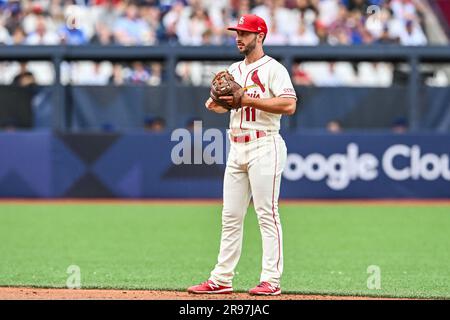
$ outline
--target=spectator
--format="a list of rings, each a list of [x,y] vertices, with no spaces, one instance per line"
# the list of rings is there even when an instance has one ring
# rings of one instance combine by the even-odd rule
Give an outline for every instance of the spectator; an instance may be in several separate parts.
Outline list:
[[[61,43],[69,45],[79,45],[86,44],[87,40],[85,35],[83,31],[77,24],[78,24],[75,17],[70,17],[72,18],[68,18],[68,20],[66,24],[61,28],[59,32],[61,40]]]
[[[106,24],[102,22],[98,22],[95,27],[96,31],[95,35],[91,38],[90,43],[94,45],[109,45],[114,44],[114,40],[113,35],[111,31],[107,26]]]
[[[369,15],[365,21],[364,26],[367,31],[375,38],[375,41],[379,39],[387,27],[387,19],[386,19],[389,13],[388,13],[386,9],[380,9],[380,11]]]
[[[405,22],[402,20],[395,18],[394,19],[393,13],[391,9],[387,9],[387,10],[382,11],[382,17],[385,17],[384,24],[384,26],[388,28],[389,30],[389,34],[391,38],[399,38],[405,27]]]
[[[114,27],[114,31],[115,41],[120,44],[125,45],[147,45],[152,44],[156,41],[154,35],[145,21],[139,17],[139,10],[136,4],[131,3],[127,6],[125,16],[119,18]]]
[[[315,33],[313,29],[307,26],[303,20],[299,25],[299,29],[298,29],[297,33],[290,37],[289,38],[289,44],[292,45],[300,45],[311,46],[318,45],[320,41],[318,37]]]
[[[377,39],[376,43],[381,44],[399,44],[399,38],[394,38],[390,36],[389,32],[389,28],[386,26],[384,28],[382,33],[378,40]]]
[[[11,43],[11,38],[9,33],[7,29],[0,23],[0,45],[7,45]]]
[[[187,19],[181,19],[185,12],[184,10],[185,6],[183,1],[175,1],[175,3],[171,6],[170,10],[166,13],[162,19],[162,26],[165,31],[165,33],[162,39],[163,41],[171,43],[175,43],[179,41],[179,32],[183,34],[186,30],[187,26],[186,27]]]
[[[368,13],[368,10],[367,10],[370,5],[370,2],[367,0],[349,0],[348,4],[347,6],[349,11],[357,11],[361,14],[364,15]]]
[[[276,29],[282,34],[286,36],[295,32],[297,24],[294,21],[293,13],[288,9],[284,7],[284,0],[263,0],[262,4],[258,5],[250,12],[259,16],[264,19],[270,31],[273,22],[277,25]],[[271,35],[269,31],[268,36]]]
[[[109,84],[115,85],[118,86],[122,85],[125,83],[125,79],[124,70],[121,64],[117,63],[115,65],[114,63],[112,74],[109,79]]]
[[[71,72],[72,74],[72,83],[79,85],[90,85],[103,86],[108,84],[110,76],[112,72],[113,67],[111,63],[105,61],[100,63],[98,62],[92,62],[86,61],[84,62],[73,63]]]
[[[287,37],[282,33],[278,31],[278,24],[275,18],[273,16],[269,31],[266,37],[265,41],[265,45],[287,45],[288,41]]]
[[[297,7],[294,11],[294,12],[297,16],[295,19],[304,23],[309,26],[313,26],[319,14],[317,7],[313,4],[311,0],[298,0],[296,1]]]
[[[166,121],[161,117],[146,117],[144,121],[144,129],[149,132],[161,132],[165,130],[166,128]]]
[[[116,22],[120,17],[123,12],[123,7],[126,3],[121,0],[113,1],[115,0],[104,0],[98,1],[96,1],[97,6],[96,8],[97,14],[96,21],[102,23],[109,31],[113,30]]]
[[[228,6],[227,8],[226,4],[222,7],[210,6],[208,11],[208,15],[210,19],[211,25],[211,44],[223,44],[227,35],[225,34],[229,31],[225,30],[228,26],[232,24],[231,19],[231,10]],[[222,0],[222,4],[224,2],[228,2],[228,0]]]
[[[195,123],[198,122],[202,122],[202,119],[198,117],[193,117],[189,119],[188,120],[186,123],[186,129],[188,129],[190,131],[194,131],[196,124],[197,126],[199,125]]]
[[[150,80],[150,73],[144,64],[140,61],[136,61],[132,63],[132,67],[129,71],[128,75],[125,79],[127,83],[138,84],[147,84]]]
[[[233,13],[233,17],[237,18],[245,14],[250,14],[251,8],[250,1],[248,0],[241,0],[243,1],[238,1],[238,5],[236,10]],[[232,23],[228,24],[230,25],[234,24]]]
[[[336,30],[347,29],[348,25],[348,17],[349,13],[347,9],[344,5],[340,5],[339,8],[338,15],[337,13],[337,18],[329,25],[328,30],[329,33],[333,34]]]
[[[211,29],[212,25],[206,12],[203,8],[199,7],[195,9],[195,10],[190,17],[189,21],[187,24],[187,38],[183,39],[182,44],[189,45],[193,45],[195,46],[202,45],[202,36],[206,31]]]
[[[362,24],[362,15],[359,11],[355,11],[349,12],[347,23],[350,40],[350,44],[357,45],[364,43],[363,39],[364,33],[364,27]]]
[[[11,95],[4,95],[2,98],[2,106],[0,114],[0,128],[10,131],[20,128],[31,128],[33,124],[32,101],[36,93],[34,86],[36,83],[33,73],[28,70],[26,62],[21,62],[18,66],[18,71],[14,74],[11,85]],[[14,88],[16,87],[23,87],[21,88]]]
[[[16,86],[27,87],[36,84],[36,81],[34,76],[32,72],[30,72],[27,68],[27,63],[25,62],[21,62],[20,64],[20,68],[19,72],[14,78],[12,82],[12,85]]]
[[[329,26],[337,19],[339,11],[339,7],[340,1],[338,0],[322,0],[318,2],[318,4],[319,18],[320,22],[324,24],[327,28]]]
[[[21,45],[25,44],[26,40],[26,36],[25,32],[22,27],[19,26],[15,28],[13,33],[12,36],[12,43],[15,45]]]
[[[318,21],[314,24],[315,32],[319,40],[319,44],[326,44],[328,43],[328,39],[327,28],[319,21]]]
[[[293,67],[292,76],[293,82],[295,85],[304,86],[312,86],[313,82],[311,78],[308,74],[308,73],[304,71],[299,63],[295,63]]]
[[[341,123],[337,120],[332,120],[328,122],[326,126],[327,131],[333,134],[337,134],[342,132],[343,131]]]
[[[421,29],[420,25],[411,20],[407,20],[405,24],[405,28],[404,30],[400,35],[400,42],[402,45],[409,46],[420,46],[425,45],[427,44],[427,40],[424,34]]]
[[[54,33],[56,30],[55,23],[56,17],[49,14],[44,8],[41,3],[37,2],[31,3],[31,8],[23,13],[23,18],[20,24],[24,29],[26,34],[28,35],[32,34],[37,31],[39,23],[45,25],[45,30]]]
[[[346,28],[340,28],[333,30],[330,34],[328,38],[328,43],[332,45],[347,45],[351,44],[352,39],[351,38],[351,30],[350,30]]]
[[[42,16],[37,16],[36,21],[36,30],[32,33],[27,36],[25,43],[29,45],[54,45],[59,44],[60,40],[56,33],[47,29],[47,22],[44,16],[40,15]]]
[[[392,0],[390,5],[394,15],[394,17],[404,21],[411,20],[413,20],[417,18],[417,13],[416,8],[412,0]]]
[[[164,29],[161,22],[161,13],[160,9],[156,6],[152,6],[146,5],[142,11],[143,19],[144,19],[150,28],[151,32],[152,41],[153,43],[157,43],[159,39],[163,38]]]
[[[186,61],[181,61],[177,63],[176,69],[176,73],[177,77],[181,83],[186,84],[193,84],[191,78],[191,76],[195,76],[194,75],[191,71],[191,64],[193,64]]]
[[[162,81],[163,75],[163,71],[162,64],[158,62],[152,62],[150,66],[150,78],[148,82],[149,85],[156,86],[160,85]]]
[[[306,63],[304,67],[306,72],[312,76],[312,80],[315,86],[333,87],[340,86],[344,85],[347,78],[350,78],[346,69],[336,68],[338,63],[332,62],[314,62],[310,63]]]
[[[7,17],[4,22],[4,26],[8,31],[11,35],[14,32],[12,31],[21,26],[24,18],[24,14],[21,9],[21,5],[20,1],[10,1],[6,3],[5,3],[3,8],[5,16]]]
[[[408,130],[408,122],[406,118],[402,117],[399,117],[395,119],[394,120],[392,123],[391,130],[393,133],[400,134],[406,133]]]
[[[208,46],[213,45],[213,33],[211,29],[207,29],[209,30],[205,30],[202,35],[202,40],[201,42],[203,46]]]

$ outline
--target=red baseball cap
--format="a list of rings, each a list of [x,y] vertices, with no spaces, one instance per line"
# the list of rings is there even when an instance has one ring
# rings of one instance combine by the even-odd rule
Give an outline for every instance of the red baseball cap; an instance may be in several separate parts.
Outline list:
[[[252,14],[248,14],[241,16],[239,20],[237,25],[233,27],[229,27],[226,29],[230,30],[237,31],[235,30],[246,31],[255,33],[259,33],[261,32],[265,34],[267,34],[268,31],[267,26],[264,20],[260,17],[256,15]]]

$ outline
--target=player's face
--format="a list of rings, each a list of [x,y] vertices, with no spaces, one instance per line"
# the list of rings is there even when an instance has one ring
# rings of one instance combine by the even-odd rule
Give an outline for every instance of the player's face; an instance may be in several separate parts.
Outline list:
[[[257,41],[258,35],[255,33],[244,31],[237,30],[236,41],[237,46],[241,54],[247,55],[252,52],[255,48],[257,44]]]

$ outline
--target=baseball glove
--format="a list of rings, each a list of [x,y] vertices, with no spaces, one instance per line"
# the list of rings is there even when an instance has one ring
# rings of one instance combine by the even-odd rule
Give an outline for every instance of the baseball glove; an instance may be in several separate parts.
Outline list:
[[[227,71],[222,71],[217,73],[211,83],[210,96],[215,103],[229,110],[233,109],[237,109],[241,107],[241,100],[244,93],[244,89],[235,81],[233,76]],[[219,98],[223,96],[234,96],[231,104]]]

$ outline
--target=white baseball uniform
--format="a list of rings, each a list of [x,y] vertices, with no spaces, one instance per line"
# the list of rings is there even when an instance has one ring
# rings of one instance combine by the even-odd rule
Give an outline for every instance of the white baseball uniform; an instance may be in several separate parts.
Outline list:
[[[280,280],[283,268],[282,231],[278,209],[278,200],[280,187],[281,175],[285,165],[287,150],[283,139],[279,134],[281,115],[274,114],[244,106],[239,109],[231,111],[229,132],[231,144],[224,178],[223,195],[222,232],[220,250],[217,263],[211,274],[210,280],[220,285],[231,286],[235,268],[239,260],[242,246],[244,218],[251,198],[257,215],[263,242],[263,254],[261,282],[265,281],[276,287],[280,286]],[[284,97],[297,99],[289,74],[285,67],[273,58],[266,55],[258,60],[248,65],[243,61],[232,64],[228,70],[242,87],[250,87],[246,93],[251,97],[258,98]]]

